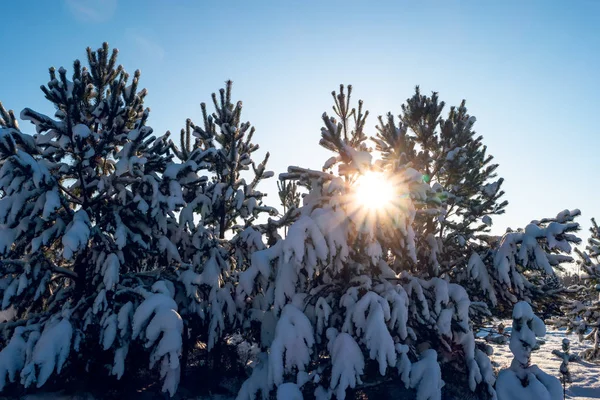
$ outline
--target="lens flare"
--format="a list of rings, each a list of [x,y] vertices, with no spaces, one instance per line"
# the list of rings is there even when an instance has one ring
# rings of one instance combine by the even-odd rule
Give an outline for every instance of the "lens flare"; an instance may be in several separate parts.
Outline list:
[[[373,211],[380,211],[392,205],[396,194],[393,183],[383,173],[369,172],[360,177],[355,184],[355,198],[357,203],[361,206]]]

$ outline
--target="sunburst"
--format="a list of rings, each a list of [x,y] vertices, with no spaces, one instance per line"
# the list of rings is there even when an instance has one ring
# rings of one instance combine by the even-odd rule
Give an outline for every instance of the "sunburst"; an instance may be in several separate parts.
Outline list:
[[[354,195],[357,206],[363,207],[371,211],[380,212],[392,207],[396,199],[397,193],[397,189],[391,179],[386,174],[377,172],[368,172],[358,178],[354,186]]]

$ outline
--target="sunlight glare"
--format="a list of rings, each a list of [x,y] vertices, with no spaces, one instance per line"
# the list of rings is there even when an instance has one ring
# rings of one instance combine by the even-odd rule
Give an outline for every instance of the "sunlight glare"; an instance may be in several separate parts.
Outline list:
[[[371,210],[381,210],[391,205],[394,200],[394,185],[386,177],[383,173],[369,172],[362,176],[356,181],[355,194],[357,203]]]

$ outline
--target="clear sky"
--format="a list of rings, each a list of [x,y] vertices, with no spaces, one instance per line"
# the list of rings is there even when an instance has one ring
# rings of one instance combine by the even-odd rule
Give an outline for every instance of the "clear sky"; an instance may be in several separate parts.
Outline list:
[[[377,116],[391,111],[396,114],[417,83],[424,92],[438,91],[449,106],[466,99],[470,113],[478,118],[475,127],[500,165],[499,174],[505,178],[505,197],[510,203],[505,216],[494,219],[494,231],[501,234],[507,226],[524,227],[530,220],[553,216],[564,208],[580,208],[584,214],[580,221],[587,231],[589,217],[600,217],[600,128],[597,121],[600,92],[600,1],[363,1],[309,0],[285,1],[99,0],[23,1],[3,2],[0,29],[0,101],[18,112],[25,107],[53,113],[38,87],[48,81],[47,66],[70,66],[75,58],[85,59],[85,47],[98,48],[104,40],[120,49],[120,61],[129,72],[142,69],[141,85],[150,91],[145,103],[152,108],[150,123],[158,132],[178,132],[188,117],[201,121],[199,103],[205,101],[229,79],[234,80],[234,98],[244,100],[244,116],[257,127],[255,141],[272,154],[270,168],[280,174],[291,164],[319,168],[330,155],[318,146],[322,112],[331,110],[331,91],[341,83],[354,84],[354,92],[373,113],[368,126],[373,134]],[[276,205],[275,178],[263,188],[272,193],[271,204]],[[33,132],[29,125],[22,124],[23,131]]]

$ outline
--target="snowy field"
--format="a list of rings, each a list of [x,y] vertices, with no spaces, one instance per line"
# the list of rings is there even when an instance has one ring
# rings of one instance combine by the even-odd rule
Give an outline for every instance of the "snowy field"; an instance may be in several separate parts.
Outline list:
[[[540,349],[534,352],[532,356],[532,363],[537,365],[545,372],[556,377],[560,377],[559,367],[561,363],[560,359],[552,354],[552,350],[561,350],[562,339],[566,337],[570,340],[571,346],[570,354],[577,354],[588,347],[580,343],[576,335],[565,336],[564,330],[551,330],[551,326],[547,326],[548,331],[544,338],[545,344],[541,345]],[[600,364],[596,364],[584,361],[579,362],[571,362],[569,366],[571,373],[573,382],[567,386],[567,399],[576,399],[580,400],[593,399],[600,399]],[[503,368],[508,367],[512,359],[512,355],[507,344],[503,345],[499,345],[491,344],[494,349],[494,353],[491,357],[495,367]],[[509,325],[507,332],[511,330]],[[511,323],[506,320],[505,324]]]

